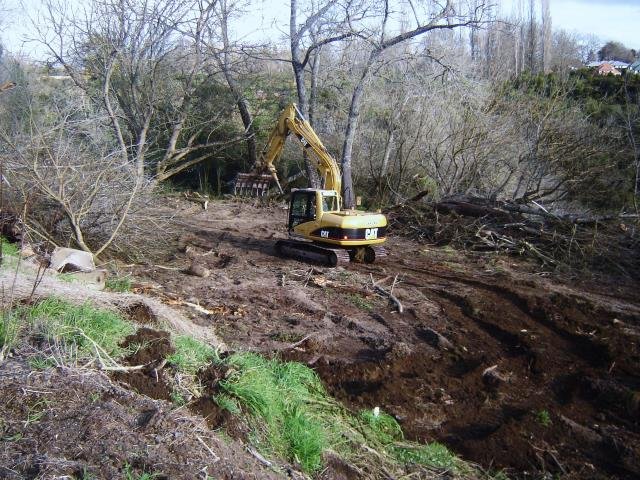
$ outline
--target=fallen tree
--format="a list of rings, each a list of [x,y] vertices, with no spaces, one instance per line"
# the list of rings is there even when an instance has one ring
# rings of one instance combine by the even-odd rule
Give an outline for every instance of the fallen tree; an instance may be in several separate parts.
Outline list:
[[[394,206],[386,211],[392,230],[420,241],[440,246],[447,245],[472,251],[497,251],[532,258],[539,262],[543,267],[563,270],[574,269],[585,269],[620,274],[633,278],[640,278],[640,226],[638,215],[630,214],[595,216],[553,213],[535,202],[525,203],[494,201],[476,197],[461,196],[445,198],[437,202],[407,201]]]

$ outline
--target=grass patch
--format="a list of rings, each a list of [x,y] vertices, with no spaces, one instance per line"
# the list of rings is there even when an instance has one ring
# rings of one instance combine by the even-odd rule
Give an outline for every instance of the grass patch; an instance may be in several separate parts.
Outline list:
[[[360,412],[360,417],[364,424],[370,428],[372,432],[374,432],[379,442],[385,444],[389,444],[395,441],[403,440],[403,433],[400,425],[394,418],[378,409],[366,410]]]
[[[131,466],[127,463],[124,468],[124,480],[152,480],[158,477],[160,475],[156,473],[150,473],[144,472],[140,474],[136,473]]]
[[[253,353],[237,353],[221,361],[227,367],[228,377],[219,384],[221,393],[214,398],[218,405],[236,414],[241,411],[253,432],[252,440],[264,454],[283,458],[299,464],[306,473],[315,474],[323,468],[323,451],[331,450],[349,461],[367,468],[374,464],[396,471],[410,464],[457,471],[458,459],[443,446],[437,443],[426,445],[405,441],[400,425],[394,418],[378,409],[364,411],[354,415],[329,396],[316,373],[305,365],[295,362],[285,362],[265,358]]]
[[[348,294],[347,297],[348,300],[357,307],[364,310],[371,311],[374,309],[374,305],[361,296],[357,294]]]
[[[536,418],[539,424],[540,424],[545,427],[549,427],[552,423],[551,417],[549,412],[545,409],[538,411],[536,414]]]
[[[109,311],[98,309],[87,303],[80,305],[74,305],[60,299],[53,297],[42,301],[32,306],[17,308],[16,314],[31,324],[41,324],[47,339],[60,341],[76,345],[79,356],[92,356],[95,352],[95,347],[88,338],[97,344],[112,357],[120,357],[128,352],[120,345],[124,337],[134,332],[134,327],[117,314]]]
[[[58,273],[57,278],[61,281],[67,283],[73,283],[78,281],[78,279],[74,274],[70,273],[66,272],[68,273]]]
[[[20,248],[17,244],[10,242],[4,237],[0,236],[0,242],[2,246],[2,256],[17,257],[19,256]]]
[[[0,259],[1,262],[0,265],[4,267],[13,268],[17,266],[20,260],[20,245],[10,242],[4,237],[0,236],[0,242],[2,246],[2,256]]]
[[[132,284],[131,279],[128,275],[124,277],[110,277],[106,279],[105,284],[106,289],[113,292],[124,293],[130,292],[132,289]]]
[[[18,337],[20,329],[20,321],[18,316],[12,311],[0,312],[0,350],[3,352],[11,348],[15,343]]]
[[[241,412],[241,410],[237,400],[229,395],[223,394],[218,394],[213,397],[214,401],[219,407],[232,413],[232,414],[239,415]]]
[[[176,391],[172,391],[170,395],[171,402],[175,405],[179,407],[185,405],[187,402],[183,395],[181,393]]]
[[[451,451],[447,447],[437,442],[433,442],[427,445],[403,445],[393,446],[392,453],[400,462],[407,464],[418,464],[449,471],[458,471],[460,462]]]
[[[299,363],[270,360],[252,353],[243,353],[230,356],[224,363],[235,371],[229,378],[220,382],[220,387],[229,397],[218,397],[218,401],[224,399],[228,405],[229,398],[233,398],[252,416],[257,446],[267,453],[298,462],[306,472],[317,472],[322,465],[322,452],[330,446],[329,438],[331,434],[328,427],[309,405],[320,401],[326,396],[322,384],[314,371]]]
[[[28,359],[29,366],[34,370],[45,370],[52,367],[56,366],[56,362],[53,358],[40,355],[36,355]]]
[[[189,336],[183,335],[175,338],[174,342],[175,352],[167,357],[167,361],[173,364],[181,371],[192,375],[202,368],[206,366],[217,357],[215,350],[212,347]]]

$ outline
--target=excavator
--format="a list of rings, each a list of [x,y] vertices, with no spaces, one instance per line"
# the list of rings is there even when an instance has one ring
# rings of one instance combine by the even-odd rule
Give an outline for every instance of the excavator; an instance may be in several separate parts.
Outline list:
[[[251,172],[237,174],[233,194],[240,195],[265,196],[272,180],[276,182],[279,192],[283,193],[274,163],[279,159],[288,136],[293,133],[316,166],[323,188],[292,189],[289,205],[288,226],[288,239],[277,241],[275,248],[280,255],[304,261],[309,261],[333,267],[344,262],[372,263],[379,257],[386,256],[386,250],[379,245],[386,241],[387,218],[381,214],[342,208],[341,187],[341,173],[337,162],[329,153],[318,136],[293,102],[283,110]]]

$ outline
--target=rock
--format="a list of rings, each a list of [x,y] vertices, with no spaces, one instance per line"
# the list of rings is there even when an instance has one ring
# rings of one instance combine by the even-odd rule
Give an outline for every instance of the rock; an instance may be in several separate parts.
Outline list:
[[[105,287],[107,274],[106,270],[101,269],[97,269],[90,272],[75,272],[73,275],[74,279],[81,282],[86,286],[93,289],[99,290],[103,290]]]
[[[53,270],[60,272],[74,272],[78,271],[83,272],[91,272],[96,269],[93,257],[90,253],[76,249],[56,247],[51,255],[50,266]]]
[[[423,340],[432,346],[441,349],[448,350],[453,349],[453,344],[445,337],[441,334],[435,330],[429,327],[420,327],[416,330],[416,334]]]
[[[211,272],[210,271],[210,270],[200,265],[195,262],[192,262],[190,266],[187,270],[186,272],[191,275],[203,278],[209,277]]]
[[[484,370],[482,374],[484,384],[489,387],[496,388],[503,383],[507,381],[507,378],[498,371],[498,366],[494,365]]]

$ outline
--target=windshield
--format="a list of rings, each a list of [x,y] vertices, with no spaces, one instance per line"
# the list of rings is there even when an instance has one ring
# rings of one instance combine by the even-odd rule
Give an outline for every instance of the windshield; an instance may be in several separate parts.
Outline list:
[[[322,207],[323,207],[323,211],[338,211],[339,209],[338,207],[337,196],[333,195],[323,194],[322,199],[323,202]]]

